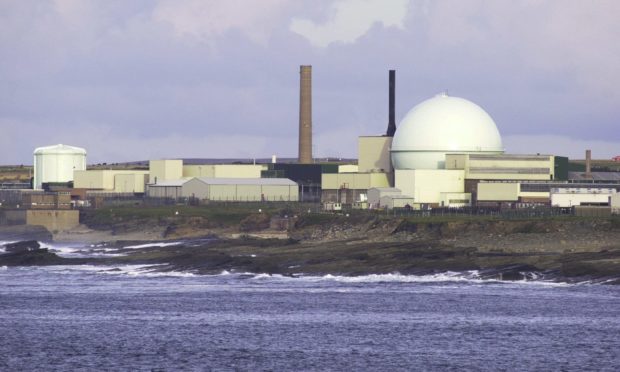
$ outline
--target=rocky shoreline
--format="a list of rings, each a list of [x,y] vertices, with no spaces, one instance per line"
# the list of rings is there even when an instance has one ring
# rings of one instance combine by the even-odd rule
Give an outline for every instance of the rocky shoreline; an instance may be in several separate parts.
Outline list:
[[[264,273],[290,275],[357,275],[397,273],[418,275],[451,271],[477,271],[481,277],[508,280],[521,280],[533,277],[571,282],[590,281],[620,284],[620,224],[617,219],[518,220],[466,220],[442,222],[415,222],[405,219],[383,219],[371,216],[310,218],[299,217],[285,229],[275,229],[259,217],[252,217],[254,223],[232,226],[215,226],[208,221],[194,219],[173,225],[157,223],[134,228],[129,224],[114,229],[100,230],[85,227],[53,236],[57,242],[95,243],[119,254],[110,257],[66,258],[40,248],[0,254],[0,266],[76,264],[154,264],[162,271],[185,271],[201,274],[216,274],[222,271]],[[140,248],[124,249],[127,245],[172,239],[178,243],[172,246],[156,245]]]

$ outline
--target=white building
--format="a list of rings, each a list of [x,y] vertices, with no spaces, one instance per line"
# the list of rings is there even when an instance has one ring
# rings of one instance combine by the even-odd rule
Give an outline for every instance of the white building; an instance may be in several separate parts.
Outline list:
[[[562,207],[566,208],[575,206],[586,205],[610,205],[610,200],[613,195],[617,193],[615,189],[600,189],[578,188],[553,188],[550,193],[551,205],[555,207]]]
[[[43,183],[66,183],[74,180],[74,170],[86,170],[86,150],[82,148],[60,144],[56,145],[36,148],[34,152],[34,176],[33,189],[42,189]]]

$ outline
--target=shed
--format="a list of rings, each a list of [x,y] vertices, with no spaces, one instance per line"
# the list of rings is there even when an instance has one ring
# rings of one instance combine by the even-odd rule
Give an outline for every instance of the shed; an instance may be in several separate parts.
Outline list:
[[[149,197],[162,198],[172,198],[177,199],[183,197],[183,187],[186,183],[190,181],[189,179],[179,179],[173,180],[161,181],[155,184],[151,184],[147,185],[147,194]]]
[[[370,188],[367,193],[368,199],[368,203],[371,208],[376,208],[381,207],[380,200],[383,196],[392,195],[401,195],[402,193],[401,189],[390,187],[376,187],[374,188]]]
[[[299,201],[299,192],[297,183],[289,179],[283,178],[213,178],[203,177],[201,178],[194,178],[183,184],[182,189],[183,196],[215,201]]]

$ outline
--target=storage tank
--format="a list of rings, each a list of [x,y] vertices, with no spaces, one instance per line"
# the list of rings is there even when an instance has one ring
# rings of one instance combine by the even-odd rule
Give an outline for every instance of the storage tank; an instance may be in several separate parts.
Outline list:
[[[42,183],[63,183],[73,181],[74,174],[74,170],[86,170],[86,150],[82,148],[60,144],[56,145],[36,148],[34,152],[34,180],[33,185],[34,189],[42,189]]]

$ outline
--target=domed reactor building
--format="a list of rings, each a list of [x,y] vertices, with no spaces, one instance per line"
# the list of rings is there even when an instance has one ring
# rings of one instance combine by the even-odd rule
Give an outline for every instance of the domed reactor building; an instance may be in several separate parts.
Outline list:
[[[408,112],[400,123],[395,133],[392,143],[391,154],[392,164],[395,169],[445,169],[445,163],[446,155],[451,153],[466,154],[503,154],[503,148],[500,134],[494,121],[481,107],[463,98],[453,97],[443,93],[425,101],[415,106]]]

